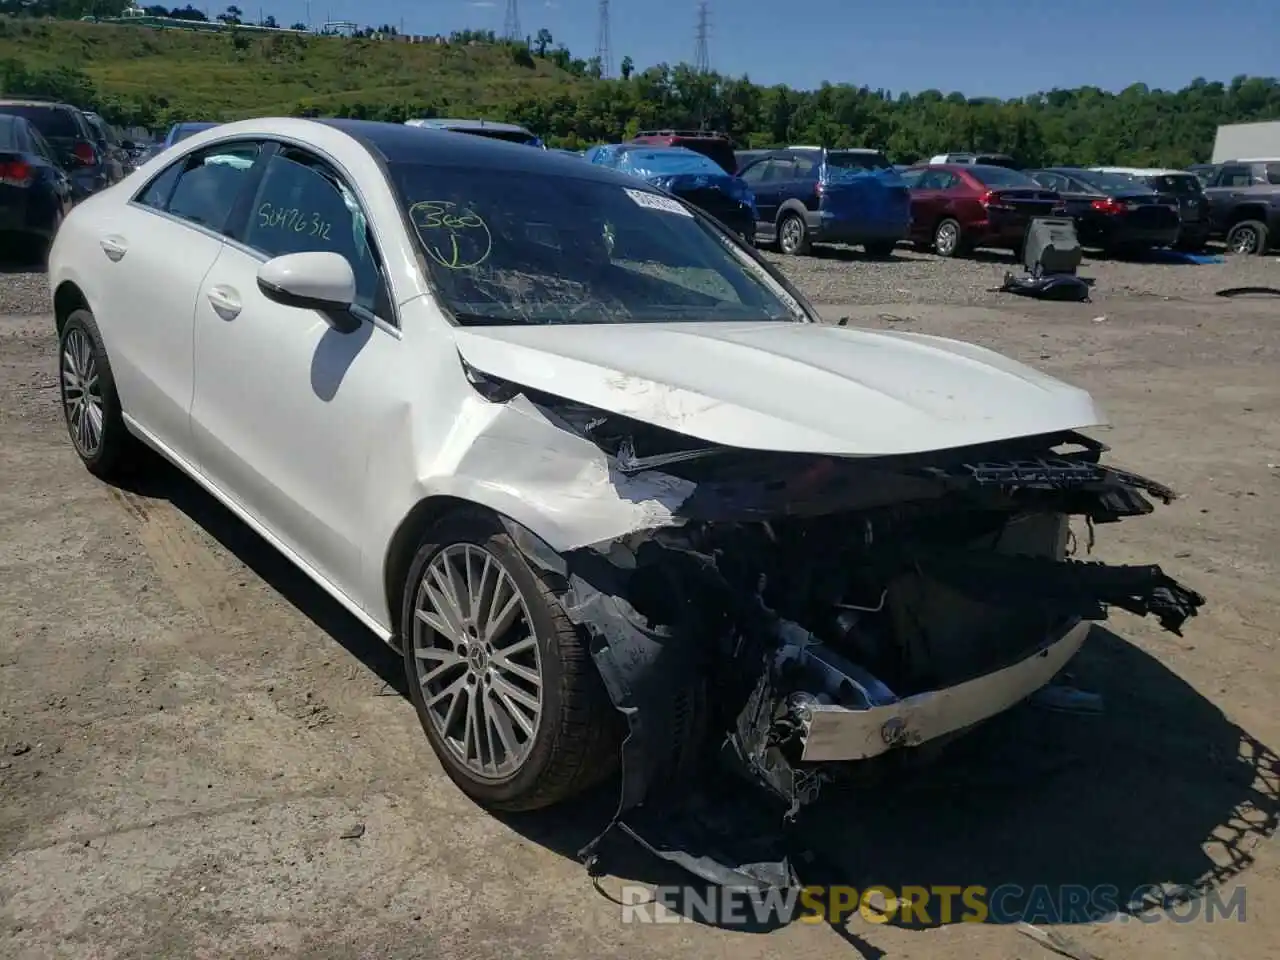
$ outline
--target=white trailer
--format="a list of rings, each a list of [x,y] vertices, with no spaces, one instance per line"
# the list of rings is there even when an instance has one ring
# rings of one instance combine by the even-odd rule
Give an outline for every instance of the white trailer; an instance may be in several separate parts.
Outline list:
[[[1280,120],[1262,122],[1222,125],[1217,128],[1211,163],[1221,163],[1229,160],[1263,158],[1267,159],[1280,158]]]

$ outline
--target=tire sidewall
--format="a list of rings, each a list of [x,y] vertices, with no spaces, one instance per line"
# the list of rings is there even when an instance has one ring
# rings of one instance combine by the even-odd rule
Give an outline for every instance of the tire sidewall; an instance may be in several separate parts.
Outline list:
[[[430,530],[415,556],[406,579],[401,611],[402,641],[406,679],[421,726],[450,778],[467,794],[481,803],[504,804],[532,791],[550,762],[559,734],[564,706],[562,661],[559,652],[556,630],[538,578],[495,517],[472,511],[446,518]],[[427,711],[414,651],[415,607],[420,584],[430,562],[445,548],[463,542],[484,548],[500,561],[512,578],[529,611],[542,668],[542,713],[532,749],[520,769],[505,779],[488,781],[476,779],[437,731]]]
[[[805,239],[806,229],[802,219],[792,211],[783,215],[778,224],[778,244],[780,252],[789,255],[797,255],[803,248]],[[798,224],[800,232],[799,237],[794,246],[788,248],[783,239],[785,235],[786,225],[792,221]]]
[[[73,450],[88,469],[95,474],[104,474],[114,469],[123,455],[128,440],[112,372],[100,331],[91,312],[85,309],[78,309],[71,312],[62,327],[59,337],[58,370],[59,396],[63,419]],[[62,361],[69,335],[76,330],[80,331],[89,341],[96,367],[102,401],[102,435],[97,451],[91,456],[86,456],[75,442],[67,410]]]

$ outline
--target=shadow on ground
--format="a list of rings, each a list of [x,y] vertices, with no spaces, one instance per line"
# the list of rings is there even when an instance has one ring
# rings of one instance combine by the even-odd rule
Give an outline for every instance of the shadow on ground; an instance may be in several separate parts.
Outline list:
[[[1275,833],[1280,819],[1280,759],[1151,655],[1104,628],[1096,628],[1071,668],[1073,684],[1103,695],[1104,712],[1095,716],[1054,713],[1023,704],[960,738],[930,764],[893,771],[856,789],[829,790],[798,824],[794,836],[800,880],[806,885],[856,887],[984,887],[988,923],[1090,923],[1131,906],[1188,904],[1230,882],[1252,864],[1252,848]],[[385,682],[407,697],[400,658],[311,581],[204,492],[173,469],[161,464],[133,492],[166,499],[209,533]],[[502,818],[514,831],[571,859],[608,824],[617,800],[616,780],[556,809]],[[700,881],[620,838],[610,844],[604,867],[614,876],[638,883],[706,890]],[[967,909],[957,894],[947,916],[937,896],[917,901],[909,916],[889,910],[888,922],[914,929],[960,922]],[[773,907],[762,917],[758,903],[745,909],[746,923],[725,924],[740,930],[772,930],[794,916]],[[839,923],[831,925],[868,959],[882,955]]]

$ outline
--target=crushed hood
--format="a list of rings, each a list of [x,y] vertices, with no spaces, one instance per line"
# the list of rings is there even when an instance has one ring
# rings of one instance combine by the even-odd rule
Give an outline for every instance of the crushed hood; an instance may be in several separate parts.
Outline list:
[[[926,452],[1101,425],[1107,420],[1088,393],[984,348],[935,336],[789,322],[680,322],[463,327],[454,330],[459,351],[466,363],[491,376],[720,445],[760,450],[854,456],[878,456]]]

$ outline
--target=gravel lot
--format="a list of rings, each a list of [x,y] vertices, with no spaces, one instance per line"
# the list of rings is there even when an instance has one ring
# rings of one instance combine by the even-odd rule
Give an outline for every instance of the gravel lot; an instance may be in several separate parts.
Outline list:
[[[0,598],[0,958],[302,957],[317,958],[432,957],[670,960],[671,956],[1048,960],[1054,955],[1010,926],[938,923],[923,931],[853,919],[846,929],[798,924],[767,933],[731,932],[694,924],[624,925],[616,901],[624,882],[681,882],[644,856],[615,853],[597,889],[574,858],[615,799],[608,791],[551,814],[497,819],[468,803],[442,773],[400,688],[397,659],[191,483],[163,470],[141,490],[117,490],[93,481],[75,460],[59,418],[47,291],[39,274],[9,273],[0,279]],[[945,262],[907,252],[881,264],[839,253],[780,262],[830,318],[980,341],[1094,391],[1115,423],[1099,433],[1121,463],[1178,487],[1184,498],[1150,516],[1097,530],[1100,557],[1117,562],[1158,562],[1210,599],[1180,639],[1123,613],[1094,633],[1073,667],[1080,685],[1104,695],[1102,716],[1078,717],[1020,708],[973,733],[925,777],[831,800],[805,828],[822,866],[810,882],[855,884],[1110,884],[1125,892],[1150,883],[1246,885],[1247,921],[1078,924],[1055,929],[1102,960],[1245,960],[1280,956],[1280,855],[1274,835],[1280,815],[1280,671],[1275,624],[1280,578],[1280,300],[1214,298],[1221,287],[1280,284],[1275,258],[1178,268],[1090,261],[1083,272],[1098,278],[1094,304],[1043,304],[986,292],[1004,274],[1005,262]]]

